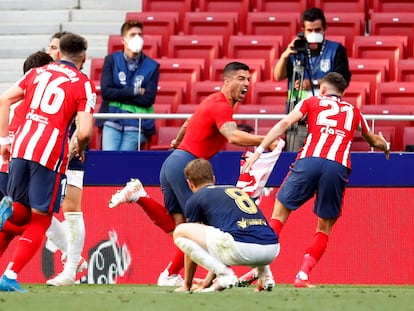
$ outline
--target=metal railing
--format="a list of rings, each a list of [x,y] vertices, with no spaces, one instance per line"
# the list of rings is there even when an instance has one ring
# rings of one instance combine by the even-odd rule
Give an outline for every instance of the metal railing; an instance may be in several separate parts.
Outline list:
[[[191,114],[185,113],[186,114],[176,113],[133,113],[129,114],[125,113],[94,113],[94,118],[99,119],[138,119],[139,123],[139,127],[141,127],[141,123],[143,119],[154,119],[175,120],[179,119],[184,120],[191,116]],[[286,116],[285,114],[234,114],[233,117],[236,120],[255,120],[254,127],[255,133],[257,133],[259,126],[260,120],[280,120]],[[381,115],[363,114],[367,121],[370,121],[370,126],[372,131],[375,131],[375,122],[380,120],[397,121],[414,121],[414,115]],[[137,145],[140,146],[140,140]]]

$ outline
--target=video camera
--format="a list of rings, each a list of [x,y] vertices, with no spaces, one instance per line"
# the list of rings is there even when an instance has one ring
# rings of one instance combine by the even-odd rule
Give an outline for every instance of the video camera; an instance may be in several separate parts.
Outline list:
[[[308,49],[308,43],[303,32],[299,32],[297,35],[298,39],[294,41],[293,47],[294,45],[294,50],[298,53],[306,53]]]

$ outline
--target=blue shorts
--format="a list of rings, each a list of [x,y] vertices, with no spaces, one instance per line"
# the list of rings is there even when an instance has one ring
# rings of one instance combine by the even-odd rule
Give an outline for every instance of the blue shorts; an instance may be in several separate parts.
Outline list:
[[[277,195],[278,200],[289,210],[296,210],[316,194],[314,212],[318,217],[326,219],[335,219],[340,216],[344,193],[350,171],[344,166],[334,161],[315,157],[310,157],[301,159],[292,164],[290,171],[281,186]]]
[[[85,166],[84,162],[82,163],[78,158],[74,156],[69,162],[68,167],[69,171],[70,170],[84,171]],[[85,157],[87,156],[85,152]]]
[[[44,212],[52,213],[53,212],[58,213],[60,208],[61,200],[63,200],[66,182],[66,176],[62,174],[53,171],[43,166],[38,163],[18,158],[14,158],[9,165],[8,195],[12,197],[13,200],[31,208]]]
[[[0,172],[0,201],[6,194],[7,196],[7,187],[8,177],[8,173],[2,172]]]
[[[165,206],[170,214],[179,213],[183,214],[185,204],[192,194],[185,177],[184,170],[185,166],[192,160],[196,158],[194,155],[182,150],[176,149],[164,161],[160,171],[160,181],[161,189],[163,193]]]

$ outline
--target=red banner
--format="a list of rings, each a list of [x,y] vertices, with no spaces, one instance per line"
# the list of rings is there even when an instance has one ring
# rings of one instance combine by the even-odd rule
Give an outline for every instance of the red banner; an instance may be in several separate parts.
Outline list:
[[[414,223],[413,188],[347,188],[342,216],[335,226],[329,241],[327,250],[319,263],[312,272],[311,277],[313,284],[414,284]],[[108,202],[116,187],[85,187],[83,197],[83,207],[86,229],[86,238],[83,256],[88,259],[89,265],[88,271],[79,276],[84,283],[123,283],[152,284],[156,283],[159,273],[163,271],[174,254],[176,249],[171,238],[151,222],[137,203],[119,205],[116,209],[108,209]],[[313,200],[297,211],[292,213],[281,234],[281,253],[271,266],[277,283],[292,283],[302,261],[303,252],[311,240],[316,226],[316,217],[313,213]],[[27,265],[19,276],[19,281],[25,283],[44,283],[48,278],[61,271],[60,250],[54,253],[44,246]],[[276,189],[274,189],[262,200],[261,207],[267,217],[271,214]],[[0,273],[4,270],[14,248],[14,240],[0,261]],[[162,195],[159,187],[146,187],[147,192],[158,201],[162,203]],[[249,267],[236,267],[235,271],[239,274],[248,271]],[[206,271],[200,270],[197,276],[203,276]],[[61,220],[63,215],[57,215]]]

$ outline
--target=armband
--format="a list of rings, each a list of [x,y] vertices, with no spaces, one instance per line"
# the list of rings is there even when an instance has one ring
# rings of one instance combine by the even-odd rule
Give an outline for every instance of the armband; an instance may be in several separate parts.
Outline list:
[[[9,136],[5,137],[0,137],[0,145],[7,145],[11,144],[11,141]]]
[[[255,150],[255,152],[259,153],[257,154],[262,154],[264,152],[264,148],[263,147],[259,145]]]

